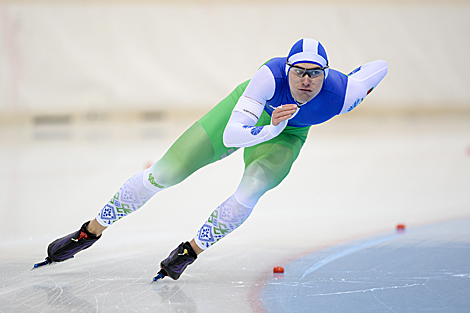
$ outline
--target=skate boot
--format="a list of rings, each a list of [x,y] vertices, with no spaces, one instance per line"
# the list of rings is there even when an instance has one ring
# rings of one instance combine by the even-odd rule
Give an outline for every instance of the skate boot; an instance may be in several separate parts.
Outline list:
[[[82,225],[81,229],[76,232],[70,234],[56,240],[49,244],[47,251],[48,252],[48,256],[44,262],[40,263],[34,265],[33,269],[56,262],[61,262],[74,257],[75,254],[83,250],[88,248],[98,240],[102,236],[97,236],[91,233],[87,229],[88,221]]]
[[[174,280],[180,279],[179,278],[188,265],[192,264],[197,258],[197,254],[196,253],[191,246],[189,242],[185,242],[180,244],[177,248],[173,250],[167,258],[160,263],[161,270],[158,273],[156,277],[154,277],[153,281],[164,278],[165,276],[169,276]]]

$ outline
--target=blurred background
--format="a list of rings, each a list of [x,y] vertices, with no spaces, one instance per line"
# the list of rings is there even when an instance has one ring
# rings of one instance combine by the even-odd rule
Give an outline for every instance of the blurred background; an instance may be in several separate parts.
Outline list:
[[[470,111],[470,95],[468,91],[470,62],[468,55],[470,44],[468,37],[470,5],[468,1],[371,1],[365,0],[353,1],[246,1],[154,1],[150,0],[130,1],[2,1],[0,5],[0,109],[2,125],[7,118],[20,118],[24,115],[67,114],[75,121],[87,118],[132,112],[180,110],[187,111],[203,111],[210,108],[241,82],[251,77],[261,64],[272,57],[285,56],[294,42],[303,37],[317,38],[326,47],[331,67],[347,73],[362,64],[377,59],[386,59],[390,68],[389,74],[377,93],[361,111],[374,110],[423,112],[428,111]]]
[[[129,177],[156,161],[182,132],[229,93],[239,83],[250,78],[261,64],[272,57],[285,56],[294,42],[303,37],[317,38],[326,48],[332,68],[348,73],[360,65],[376,59],[386,60],[389,65],[388,75],[360,107],[346,115],[312,128],[305,150],[286,181],[260,201],[258,215],[253,215],[253,220],[273,217],[272,235],[288,245],[295,241],[275,231],[279,226],[296,228],[298,238],[310,233],[315,225],[317,240],[339,240],[392,228],[397,223],[419,224],[470,215],[470,41],[467,34],[470,27],[470,2],[462,0],[402,1],[383,0],[379,1],[245,1],[154,1],[150,0],[118,1],[0,0],[0,213],[0,239],[6,243],[12,240],[32,240],[45,235],[40,248],[51,239],[77,228],[84,220],[92,218]],[[208,214],[236,188],[243,166],[240,153],[226,161],[197,173],[186,182],[162,194],[139,214],[119,223],[135,224],[135,228],[163,229],[163,233],[193,236]],[[158,224],[162,216],[168,218],[181,213],[179,227]],[[301,199],[292,207],[292,195]],[[246,244],[256,244],[256,239],[246,239]],[[251,225],[264,225],[261,220]]]

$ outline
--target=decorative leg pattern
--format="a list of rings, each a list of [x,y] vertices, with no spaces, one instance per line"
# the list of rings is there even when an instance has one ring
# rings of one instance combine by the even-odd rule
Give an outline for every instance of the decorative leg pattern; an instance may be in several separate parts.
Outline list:
[[[240,226],[249,216],[253,209],[244,206],[238,202],[236,198],[232,195],[214,210],[208,219],[198,232],[195,238],[194,238],[197,244],[200,248],[205,250],[230,233]]]
[[[163,186],[158,186],[159,188],[154,187],[155,184],[150,171],[146,170],[136,174],[127,181],[97,215],[97,221],[103,226],[108,227],[118,220],[137,210],[141,207],[154,195],[159,191],[163,190]],[[148,186],[144,183],[144,179],[146,179],[150,182],[146,182]]]

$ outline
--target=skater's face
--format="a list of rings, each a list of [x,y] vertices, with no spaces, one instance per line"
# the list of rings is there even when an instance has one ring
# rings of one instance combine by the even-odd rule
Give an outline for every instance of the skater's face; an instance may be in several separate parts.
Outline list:
[[[291,93],[294,99],[300,103],[305,103],[313,99],[321,90],[323,83],[324,78],[324,74],[323,69],[319,66],[315,64],[307,63],[299,63],[290,69],[288,78],[290,87]],[[312,70],[317,69],[320,71],[313,71],[312,75],[303,70]]]

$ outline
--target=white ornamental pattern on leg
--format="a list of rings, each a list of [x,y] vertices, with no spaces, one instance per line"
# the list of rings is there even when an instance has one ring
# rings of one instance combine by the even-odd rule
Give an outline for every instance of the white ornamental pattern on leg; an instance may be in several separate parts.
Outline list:
[[[239,203],[233,195],[232,195],[214,210],[208,219],[198,232],[195,238],[195,240],[199,247],[203,249],[207,249],[215,243],[236,229],[248,218],[252,211],[252,208],[248,208]]]

